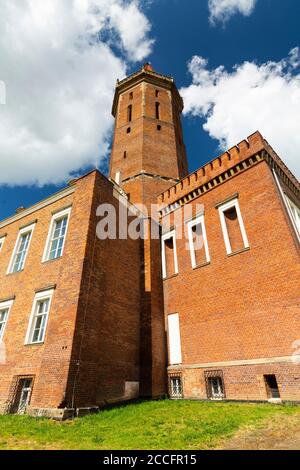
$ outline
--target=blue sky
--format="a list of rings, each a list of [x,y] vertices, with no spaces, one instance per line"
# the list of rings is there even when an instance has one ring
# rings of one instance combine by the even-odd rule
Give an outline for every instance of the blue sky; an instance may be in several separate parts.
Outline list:
[[[222,78],[226,79],[225,69],[230,76],[230,82],[234,88],[237,80],[243,76],[242,66],[246,61],[252,64],[254,73],[265,74],[262,82],[252,88],[261,86],[264,93],[274,71],[274,67],[269,67],[266,73],[260,66],[271,61],[281,64],[280,79],[284,75],[285,83],[290,85],[290,76],[298,77],[298,70],[296,66],[282,62],[293,49],[300,46],[300,0],[258,0],[252,13],[248,17],[236,12],[225,23],[220,20],[213,26],[209,21],[208,0],[154,0],[140,7],[151,26],[151,31],[146,33],[147,37],[155,40],[155,44],[146,46],[151,52],[141,52],[142,58],[136,56],[133,61],[128,52],[129,46],[125,46],[122,52],[116,50],[115,55],[126,64],[128,73],[133,72],[149,59],[156,71],[174,76],[179,89],[186,88],[186,97],[188,104],[188,112],[183,119],[184,135],[188,155],[190,172],[221,152],[222,145],[238,143],[230,141],[240,136],[239,132],[244,132],[241,138],[251,134],[262,121],[246,121],[243,115],[239,117],[237,108],[237,124],[230,122],[225,129],[218,122],[217,108],[222,107],[222,103],[228,103],[228,96],[232,91],[224,93],[221,83],[214,73],[216,68],[223,65]],[[0,184],[0,219],[7,217],[21,206],[28,206],[65,186],[64,179],[56,184],[38,184],[20,185],[21,177],[15,181],[10,176],[9,185]],[[291,134],[291,126],[287,126],[282,139],[275,142],[277,131],[272,141],[272,132],[266,127],[267,138],[283,158],[289,158],[293,166],[294,152],[284,142],[297,131],[297,127]],[[188,70],[188,64],[194,55],[209,60],[206,69],[209,73],[209,83],[197,80]],[[194,93],[200,93],[200,88],[206,87],[210,91],[212,84],[219,97],[210,99],[210,111],[203,111],[203,104],[193,107]],[[270,92],[262,95],[261,107],[256,97],[249,105],[251,113],[261,115],[264,107],[272,108],[273,99],[269,99]],[[8,153],[0,151],[2,173],[12,158]],[[210,117],[212,110],[211,106],[215,106],[213,113],[213,120],[205,131],[202,127]],[[91,165],[83,165],[80,169],[76,168],[76,175],[85,172]],[[274,107],[274,113],[278,113],[281,108],[285,111],[284,105],[279,102]],[[41,170],[47,175],[49,162],[46,158]],[[233,68],[237,63],[240,68],[238,77],[233,77]],[[104,141],[109,142],[110,129],[107,125]],[[44,79],[42,70],[36,76],[37,83]],[[94,81],[102,73],[101,68],[95,70]],[[112,76],[123,69],[114,65]],[[111,50],[115,50],[114,38],[110,38]],[[34,99],[32,105],[31,114],[35,114]],[[102,160],[100,167],[105,169],[107,164]],[[6,106],[0,106],[0,121],[2,112]],[[37,106],[36,113],[41,114],[41,108]],[[238,128],[236,135],[230,126]],[[16,62],[14,73],[18,73],[18,66]],[[292,171],[297,172],[296,162]],[[103,123],[106,116],[102,114],[101,118]],[[238,127],[242,120],[244,126]],[[200,66],[201,72],[206,67]],[[48,118],[55,119],[55,114]],[[268,120],[268,112],[264,120]],[[193,80],[195,87],[191,88]],[[237,100],[241,99],[237,93]]]

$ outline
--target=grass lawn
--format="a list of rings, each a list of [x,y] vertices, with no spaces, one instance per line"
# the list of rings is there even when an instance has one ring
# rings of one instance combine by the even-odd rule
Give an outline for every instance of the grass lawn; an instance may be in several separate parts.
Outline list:
[[[41,418],[31,418],[27,416],[0,416],[0,449],[109,449],[132,450],[147,449],[151,450],[160,449],[202,449],[213,448],[219,445],[223,439],[230,437],[239,430],[250,426],[259,428],[264,421],[269,422],[273,419],[285,419],[291,416],[300,416],[300,407],[289,405],[249,404],[238,404],[215,402],[177,401],[162,400],[160,401],[147,401],[103,411],[98,414],[61,423]]]

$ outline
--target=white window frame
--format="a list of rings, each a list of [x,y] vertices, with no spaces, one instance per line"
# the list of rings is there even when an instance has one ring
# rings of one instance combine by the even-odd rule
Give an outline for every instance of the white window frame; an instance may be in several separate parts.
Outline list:
[[[5,242],[6,236],[6,235],[2,236],[0,238],[0,253],[2,250]]]
[[[203,238],[204,247],[206,259],[206,262],[209,263],[210,261],[210,257],[207,238],[204,216],[203,214],[199,216],[198,216],[194,219],[188,222],[187,224],[189,243],[189,245],[191,260],[192,267],[193,269],[197,267],[195,248],[193,228],[198,225],[201,225]]]
[[[48,233],[46,242],[42,259],[42,262],[46,262],[49,261],[50,252],[51,244],[54,232],[55,224],[59,219],[63,219],[66,215],[67,217],[67,221],[65,234],[62,249],[61,255],[57,258],[54,258],[53,261],[56,259],[60,259],[63,255],[66,240],[67,236],[70,217],[72,207],[68,208],[58,212],[53,215],[51,220]]]
[[[300,236],[300,209],[285,193],[285,198],[288,206],[289,212],[290,217],[294,226],[296,231],[297,231],[299,236]],[[296,212],[296,216],[295,217],[294,211]]]
[[[225,218],[224,212],[234,207],[236,210],[237,215],[240,229],[243,241],[244,249],[246,249],[250,247],[245,228],[244,224],[239,205],[238,199],[236,198],[223,204],[218,207],[221,224],[227,255],[233,254],[233,252],[230,241]]]
[[[26,334],[25,341],[24,345],[36,344],[40,344],[44,343],[47,328],[51,306],[54,289],[49,290],[36,293],[33,303],[30,317]],[[36,309],[39,302],[49,299],[49,305],[43,336],[40,341],[32,341],[35,327],[36,313]]]
[[[174,264],[174,274],[178,274],[178,262],[177,258],[176,237],[176,231],[174,230],[167,233],[162,236],[162,272],[163,278],[164,280],[167,276],[166,256],[165,243],[169,239],[173,238],[173,244]]]
[[[29,252],[34,230],[36,225],[36,223],[34,223],[21,229],[19,231],[18,235],[12,255],[9,264],[8,269],[6,274],[14,274],[18,272],[22,272],[24,270],[26,262],[27,257]],[[22,236],[28,234],[26,233],[31,233],[30,238],[25,255],[23,261],[22,269],[18,271],[13,271],[15,260],[19,246]]]
[[[181,343],[180,324],[179,313],[173,314],[168,314],[168,335],[169,357],[169,364],[172,365],[182,364],[182,354]]]
[[[8,310],[4,325],[3,329],[0,332],[0,344],[3,339],[6,328],[8,321],[10,313],[14,300],[8,300],[10,301],[1,302],[0,305],[0,311],[7,310]]]

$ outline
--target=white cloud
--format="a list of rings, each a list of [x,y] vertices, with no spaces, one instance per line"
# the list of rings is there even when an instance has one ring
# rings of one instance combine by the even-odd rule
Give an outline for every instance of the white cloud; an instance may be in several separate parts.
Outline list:
[[[270,61],[260,65],[253,62],[245,62],[235,66],[231,72],[227,72],[223,65],[213,70],[208,70],[208,63],[203,57],[194,56],[189,64],[189,70],[192,75],[192,84],[188,87],[180,90],[185,103],[185,113],[200,117],[205,120],[203,127],[211,137],[217,139],[220,145],[220,150],[225,150],[239,142],[256,130],[259,130],[280,155],[296,176],[300,176],[300,55],[299,48],[293,48],[287,57],[277,62]]]
[[[245,16],[249,16],[253,11],[255,7],[257,0],[209,0],[208,3],[210,15],[210,23],[214,24],[219,21],[225,23],[232,16],[237,13],[240,13]]]
[[[110,115],[112,100],[116,79],[125,77],[128,62],[140,61],[150,53],[153,41],[149,38],[150,24],[142,11],[139,0],[21,0],[2,0],[0,22],[0,78],[6,85],[6,105],[0,105],[0,184],[31,184],[60,183],[82,167],[89,165],[99,165],[106,155],[111,135],[113,121]]]

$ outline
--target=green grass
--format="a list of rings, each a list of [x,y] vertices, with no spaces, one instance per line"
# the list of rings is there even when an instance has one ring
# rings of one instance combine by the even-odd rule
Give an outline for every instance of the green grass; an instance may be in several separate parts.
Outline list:
[[[229,437],[242,427],[260,425],[263,420],[269,420],[278,415],[283,417],[298,414],[300,417],[300,407],[285,405],[281,406],[265,404],[250,404],[216,403],[189,401],[176,401],[162,400],[141,402],[103,411],[98,414],[61,423],[41,418],[33,418],[26,416],[0,416],[0,449],[129,449],[166,449],[204,449],[216,447],[222,439]]]

